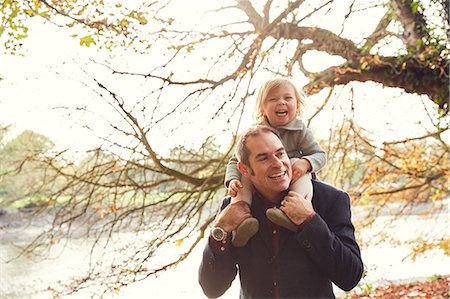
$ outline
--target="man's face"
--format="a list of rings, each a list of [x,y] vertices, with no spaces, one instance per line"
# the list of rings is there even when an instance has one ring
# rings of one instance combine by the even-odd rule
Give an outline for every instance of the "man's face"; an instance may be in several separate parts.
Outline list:
[[[283,191],[288,190],[292,175],[291,165],[283,145],[278,137],[271,132],[263,132],[256,136],[252,136],[247,139],[247,147],[250,151],[249,160],[249,166],[239,163],[239,168],[244,176],[249,178],[256,190],[260,192],[266,199],[276,202],[281,196]]]

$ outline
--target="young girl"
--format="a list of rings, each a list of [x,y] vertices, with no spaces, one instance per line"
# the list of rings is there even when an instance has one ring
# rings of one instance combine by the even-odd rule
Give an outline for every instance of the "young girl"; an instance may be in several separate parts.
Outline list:
[[[312,199],[313,191],[311,179],[311,174],[316,172],[323,168],[326,162],[326,154],[315,140],[310,131],[300,118],[301,110],[304,100],[292,82],[288,79],[280,78],[267,81],[259,91],[256,104],[256,123],[267,125],[277,129],[292,165],[292,182],[289,189],[298,193],[308,199]],[[228,194],[232,197],[231,202],[244,201],[251,206],[252,196],[252,185],[246,178],[241,176],[237,166],[237,159],[233,156],[228,163],[225,178],[225,184],[228,189]],[[244,246],[247,242],[258,230],[258,222],[254,217],[245,219],[233,234],[233,245],[239,247]],[[279,208],[269,208],[266,213],[270,221],[295,232],[298,228]]]

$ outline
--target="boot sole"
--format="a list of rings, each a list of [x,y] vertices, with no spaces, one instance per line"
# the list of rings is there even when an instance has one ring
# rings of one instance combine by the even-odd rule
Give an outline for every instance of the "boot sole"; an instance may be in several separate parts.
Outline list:
[[[298,228],[281,210],[275,208],[271,208],[266,211],[266,215],[270,221],[274,223],[291,231],[295,232],[299,229]]]
[[[252,217],[244,220],[238,227],[232,238],[232,244],[236,247],[241,247],[245,246],[250,238],[254,236],[259,229],[259,223],[257,219]]]

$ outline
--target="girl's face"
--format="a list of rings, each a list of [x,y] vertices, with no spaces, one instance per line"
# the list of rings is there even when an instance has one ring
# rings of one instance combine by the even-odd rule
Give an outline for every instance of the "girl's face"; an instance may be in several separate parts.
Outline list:
[[[294,87],[287,83],[284,83],[279,86],[271,89],[264,100],[262,110],[263,114],[267,119],[269,123],[272,127],[277,127],[285,125],[291,121],[296,117],[297,111],[297,99],[295,98],[295,94]]]

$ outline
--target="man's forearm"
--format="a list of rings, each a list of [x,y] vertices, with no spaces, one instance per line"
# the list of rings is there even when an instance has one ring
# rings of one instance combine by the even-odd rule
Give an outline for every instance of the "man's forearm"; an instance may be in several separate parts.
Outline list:
[[[216,253],[210,245],[209,243],[204,249],[203,256],[199,271],[199,282],[205,295],[210,298],[217,298],[224,294],[227,289],[229,288],[237,273],[237,269],[234,262],[233,264],[232,253],[228,251],[231,248],[226,248],[226,250],[220,253]]]

